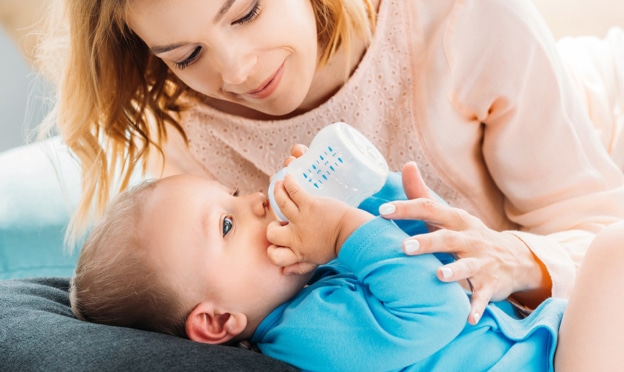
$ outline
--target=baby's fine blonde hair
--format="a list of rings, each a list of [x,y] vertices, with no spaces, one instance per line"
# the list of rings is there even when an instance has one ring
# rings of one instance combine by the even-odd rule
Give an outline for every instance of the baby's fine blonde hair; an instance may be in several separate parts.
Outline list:
[[[61,62],[64,67],[59,79],[55,79],[56,72],[48,73],[58,83],[59,91],[52,119],[57,123],[63,139],[80,162],[82,175],[82,196],[70,223],[67,236],[70,245],[86,230],[93,218],[101,215],[112,196],[128,187],[132,175],[138,170],[145,172],[149,151],[157,151],[163,156],[161,146],[167,135],[165,126],[169,125],[186,138],[179,122],[181,112],[185,109],[180,98],[184,96],[187,103],[200,96],[178,79],[161,60],[152,55],[146,45],[126,24],[126,10],[131,0],[64,0],[63,11],[56,7],[57,18],[69,23],[53,22],[50,35],[43,40],[41,66],[50,67],[48,61]],[[310,0],[316,16],[319,43],[322,47],[318,66],[323,66],[342,47],[348,47],[358,35],[370,42],[375,24],[376,13],[369,0]]]
[[[155,182],[145,181],[115,197],[99,223],[94,227],[82,249],[70,287],[70,302],[73,314],[79,319],[107,325],[121,326],[153,331],[186,338],[185,325],[186,318],[191,309],[182,304],[182,295],[166,280],[166,276],[156,267],[142,238],[139,227],[143,214],[143,204],[155,187]]]

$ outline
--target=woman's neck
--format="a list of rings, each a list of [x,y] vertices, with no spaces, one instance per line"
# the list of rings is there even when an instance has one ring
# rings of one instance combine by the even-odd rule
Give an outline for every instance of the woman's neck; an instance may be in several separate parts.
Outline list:
[[[341,48],[336,53],[328,62],[328,63],[317,71],[309,91],[301,106],[297,110],[299,113],[306,112],[317,107],[326,101],[336,93],[344,84],[353,73],[361,61],[368,47],[370,40],[366,40],[363,36],[357,36],[350,44],[349,49]],[[378,12],[381,0],[370,0],[372,6],[375,12]]]
[[[299,107],[290,113],[278,117],[269,115],[246,107],[235,103],[220,100],[208,97],[203,97],[203,102],[212,107],[220,111],[245,118],[257,120],[267,120],[286,119],[303,114],[319,106],[333,96],[343,85],[356,68],[360,61],[366,50],[366,44],[361,40],[353,41],[349,50],[341,49],[329,60],[327,64],[316,71],[308,93]]]

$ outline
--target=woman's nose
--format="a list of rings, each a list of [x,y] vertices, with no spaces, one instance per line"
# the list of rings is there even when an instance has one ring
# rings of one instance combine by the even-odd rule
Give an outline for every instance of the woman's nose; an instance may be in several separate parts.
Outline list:
[[[222,79],[226,84],[237,85],[243,84],[247,79],[251,71],[251,64],[246,65],[242,65],[237,66],[233,66],[230,68],[225,70],[222,74]]]
[[[248,78],[257,62],[257,56],[246,48],[242,46],[227,45],[222,48],[216,64],[220,71],[223,82],[227,84],[236,85],[243,84]]]

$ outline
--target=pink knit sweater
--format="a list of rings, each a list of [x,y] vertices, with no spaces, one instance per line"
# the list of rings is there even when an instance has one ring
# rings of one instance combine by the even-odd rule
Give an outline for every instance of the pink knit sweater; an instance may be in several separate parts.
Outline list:
[[[330,99],[311,111],[286,120],[262,121],[241,118],[204,106],[195,108],[184,117],[182,125],[190,141],[191,154],[213,178],[244,192],[265,191],[270,175],[279,170],[293,143],[308,144],[319,129],[335,120],[350,123],[371,139],[386,157],[391,169],[397,172],[406,161],[416,160],[428,185],[452,205],[467,210],[495,230],[512,230],[545,263],[553,281],[553,295],[565,297],[573,284],[577,267],[592,237],[607,224],[624,217],[623,174],[610,160],[593,130],[585,110],[563,68],[550,33],[528,0],[381,0],[375,38],[350,80]]]

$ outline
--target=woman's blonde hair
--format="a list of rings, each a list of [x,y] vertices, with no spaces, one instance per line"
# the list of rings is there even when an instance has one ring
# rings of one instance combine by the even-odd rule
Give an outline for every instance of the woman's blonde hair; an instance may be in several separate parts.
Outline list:
[[[82,196],[68,230],[69,244],[84,233],[92,218],[100,216],[112,196],[128,187],[132,174],[137,170],[145,171],[149,151],[158,151],[164,156],[160,146],[166,138],[166,124],[172,125],[186,139],[178,116],[185,108],[179,99],[183,96],[192,98],[199,96],[178,79],[161,60],[152,55],[146,45],[126,24],[126,10],[130,0],[65,0],[65,6],[60,19],[69,20],[67,25],[53,23],[53,30],[60,38],[47,38],[43,43],[42,63],[50,60],[50,49],[55,48],[66,53],[55,58],[62,58],[64,69],[58,84],[59,92],[52,116],[59,128],[64,140],[80,162],[82,174]],[[356,36],[371,40],[376,14],[369,0],[310,0],[316,16],[319,45],[322,47],[318,66],[325,65],[340,47],[348,47]],[[67,45],[57,43],[64,37]]]

